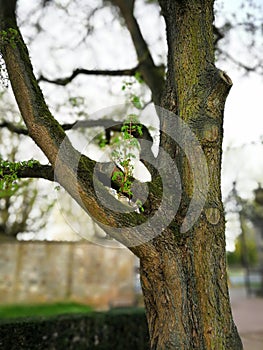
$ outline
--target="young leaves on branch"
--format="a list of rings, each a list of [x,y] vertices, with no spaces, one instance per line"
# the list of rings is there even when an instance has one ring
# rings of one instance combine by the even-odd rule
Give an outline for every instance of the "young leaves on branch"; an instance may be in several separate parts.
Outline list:
[[[26,167],[32,168],[35,164],[39,164],[39,162],[35,160],[32,159],[28,161],[15,162],[11,162],[0,159],[0,198],[13,195],[18,189],[19,188],[18,181],[19,180],[18,176],[18,172],[21,168]]]
[[[114,171],[112,177],[112,181],[117,181],[119,185],[119,194],[127,195],[130,201],[133,197],[132,186],[134,178],[133,176],[134,170],[134,161],[137,157],[136,155],[140,149],[140,145],[138,140],[134,135],[142,136],[142,125],[139,123],[137,115],[131,114],[128,118],[123,124],[121,128],[121,136],[114,139],[114,148],[111,153],[112,160],[117,164],[117,170]],[[142,212],[143,210],[141,201],[135,201]]]

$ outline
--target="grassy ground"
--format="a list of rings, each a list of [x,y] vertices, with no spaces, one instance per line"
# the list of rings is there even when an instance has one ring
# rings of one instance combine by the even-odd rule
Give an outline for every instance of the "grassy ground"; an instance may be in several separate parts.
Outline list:
[[[86,305],[79,304],[75,303],[54,303],[52,304],[16,305],[0,305],[0,319],[13,318],[29,317],[50,316],[65,314],[74,313],[87,313],[92,311],[92,308]]]

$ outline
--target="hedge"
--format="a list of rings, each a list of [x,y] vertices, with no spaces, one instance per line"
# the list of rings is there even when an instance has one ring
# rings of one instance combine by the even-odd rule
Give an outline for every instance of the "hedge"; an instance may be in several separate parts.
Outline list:
[[[85,315],[66,315],[46,318],[7,320],[0,322],[0,349],[3,350],[90,350],[149,350],[149,339],[145,313],[143,309],[126,309],[124,310],[113,310],[109,312],[96,312]]]

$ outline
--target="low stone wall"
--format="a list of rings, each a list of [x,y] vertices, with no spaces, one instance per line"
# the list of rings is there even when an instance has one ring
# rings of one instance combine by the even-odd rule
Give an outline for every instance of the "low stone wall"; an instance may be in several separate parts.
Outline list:
[[[128,250],[107,248],[84,242],[73,243],[67,242],[16,242],[0,244],[0,303],[35,303],[71,300],[88,304],[100,308],[118,305],[131,304],[135,301],[134,288],[134,268],[135,258]]]

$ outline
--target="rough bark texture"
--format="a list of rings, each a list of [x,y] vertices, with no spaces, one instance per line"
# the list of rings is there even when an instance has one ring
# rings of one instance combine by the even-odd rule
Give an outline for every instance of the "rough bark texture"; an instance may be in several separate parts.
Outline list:
[[[223,135],[223,113],[225,101],[232,83],[229,77],[214,66],[213,34],[212,30],[213,14],[213,1],[174,1],[160,1],[167,28],[168,54],[168,77],[163,99],[163,106],[179,115],[191,128],[198,138],[207,160],[210,184],[207,200],[198,221],[188,233],[180,233],[180,217],[185,216],[185,209],[189,203],[193,189],[193,178],[186,158],[180,150],[175,151],[173,146],[163,137],[162,145],[176,161],[180,170],[183,192],[181,207],[177,217],[167,230],[153,242],[157,251],[156,259],[141,259],[141,277],[151,338],[151,349],[218,349],[242,349],[242,345],[232,318],[227,284],[225,250],[224,221],[224,213],[221,199],[220,180],[222,139]]]
[[[178,114],[189,126],[197,136],[207,160],[209,174],[210,186],[204,207],[198,220],[189,232],[181,233],[180,228],[193,193],[194,179],[184,152],[165,136],[165,123],[162,127],[161,145],[175,161],[179,169],[183,190],[181,205],[177,215],[168,227],[158,237],[134,247],[134,236],[143,242],[153,228],[149,226],[143,234],[132,227],[144,223],[155,210],[161,196],[162,188],[158,174],[150,185],[149,198],[145,205],[145,212],[140,215],[136,213],[122,214],[104,208],[97,199],[93,187],[93,175],[94,162],[78,153],[72,146],[67,138],[63,129],[50,113],[34,75],[27,50],[16,24],[14,10],[16,1],[7,2],[0,0],[1,51],[5,60],[10,79],[17,102],[28,129],[28,133],[46,155],[53,169],[56,168],[56,180],[88,211],[104,225],[105,231],[129,247],[140,259],[141,278],[151,339],[151,349],[210,350],[242,350],[242,345],[232,318],[227,285],[225,252],[224,217],[220,187],[221,154],[223,131],[223,113],[225,101],[232,84],[230,78],[223,72],[217,69],[214,64],[213,33],[213,0],[159,0],[167,29],[168,55],[168,68],[166,86],[163,93],[163,81],[157,70],[133,14],[134,1],[111,1],[119,8],[129,30],[136,49],[141,72],[152,91],[155,102],[159,100],[162,91],[162,107]],[[46,179],[52,177],[52,169],[47,168]],[[103,191],[103,184],[98,184],[107,198],[107,191]],[[122,228],[117,234],[114,228]],[[197,175],[202,177],[202,168]],[[75,168],[77,163],[78,173]],[[64,152],[60,153],[62,147]]]

